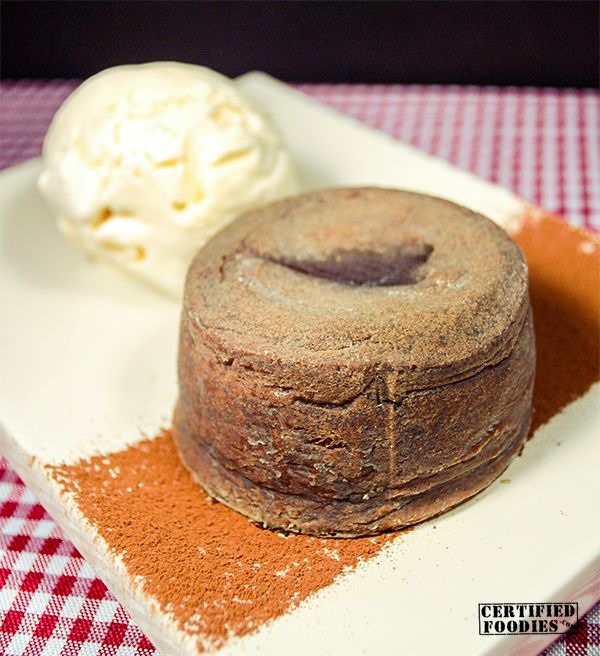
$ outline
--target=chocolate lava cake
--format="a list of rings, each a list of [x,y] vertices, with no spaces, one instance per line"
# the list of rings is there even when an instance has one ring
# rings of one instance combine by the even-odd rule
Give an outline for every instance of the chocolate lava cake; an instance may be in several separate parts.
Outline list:
[[[372,188],[347,188],[303,194],[250,213],[233,222],[200,250],[189,270],[184,294],[178,366],[180,391],[174,417],[174,436],[185,464],[211,496],[265,526],[323,536],[359,536],[407,526],[445,511],[487,487],[521,449],[530,427],[535,353],[526,264],[518,247],[503,230],[481,215],[441,199],[403,191]]]

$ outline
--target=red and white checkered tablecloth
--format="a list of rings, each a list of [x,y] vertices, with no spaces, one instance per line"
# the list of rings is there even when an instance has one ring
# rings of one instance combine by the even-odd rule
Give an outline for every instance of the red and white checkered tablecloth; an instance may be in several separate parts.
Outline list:
[[[353,85],[300,84],[295,86],[310,96],[387,133],[512,190],[528,200],[552,212],[568,217],[572,223],[600,230],[600,93],[593,90],[523,89],[440,86]],[[0,656],[150,656],[158,653],[7,464],[0,457]],[[72,81],[45,82],[5,82],[0,85],[0,169],[39,155],[46,128],[60,103],[78,84]],[[596,606],[569,632],[544,652],[545,656],[600,656],[600,605]]]

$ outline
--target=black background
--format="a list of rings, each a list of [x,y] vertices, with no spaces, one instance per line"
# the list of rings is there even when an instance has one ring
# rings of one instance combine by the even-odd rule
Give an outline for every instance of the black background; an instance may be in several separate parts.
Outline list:
[[[232,76],[257,68],[289,81],[412,83],[441,83],[590,87],[598,87],[599,4],[595,1],[482,1],[408,2],[376,1],[350,2],[244,2],[240,1],[164,2],[2,1],[1,28],[1,78],[83,78],[111,65],[166,59],[202,64]]]

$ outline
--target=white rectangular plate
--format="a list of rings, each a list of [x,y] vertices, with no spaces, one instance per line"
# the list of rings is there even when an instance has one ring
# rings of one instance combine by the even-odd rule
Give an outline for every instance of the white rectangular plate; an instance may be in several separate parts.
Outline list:
[[[35,161],[0,174],[0,420],[0,442],[11,463],[164,654],[195,654],[189,642],[156,609],[154,602],[140,594],[79,513],[60,498],[57,486],[44,475],[43,465],[117,450],[168,425],[176,393],[175,364],[179,306],[136,282],[90,261],[63,241],[34,187],[40,164]],[[433,521],[425,523],[384,549],[380,554],[254,634],[227,644],[220,653],[273,654],[535,654],[552,638],[547,636],[479,636],[478,631],[478,602],[580,601],[580,614],[598,598],[598,532],[595,508],[598,498],[598,385],[543,427],[505,474],[509,485],[494,484],[475,499]],[[339,115],[263,74],[253,73],[240,78],[239,85],[274,118],[299,169],[304,188],[366,184],[406,188],[442,196],[486,214],[507,228],[528,207],[511,193]]]

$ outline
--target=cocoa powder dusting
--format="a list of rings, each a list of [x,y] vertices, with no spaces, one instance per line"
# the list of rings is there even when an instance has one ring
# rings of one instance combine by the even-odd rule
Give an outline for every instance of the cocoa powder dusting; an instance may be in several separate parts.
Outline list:
[[[221,646],[229,635],[241,636],[295,606],[313,592],[329,584],[346,569],[377,553],[388,537],[339,540],[272,532],[258,527],[243,516],[208,498],[181,463],[170,433],[165,433],[107,457],[98,456],[73,466],[53,467],[53,474],[67,492],[73,493],[84,514],[116,554],[120,554],[131,575],[143,579],[145,592],[156,598],[163,609],[168,609],[182,630],[198,637],[198,649]]]
[[[548,215],[527,218],[518,232],[512,236],[522,249],[528,261],[531,303],[533,310],[537,353],[532,432],[571,402],[585,393],[595,381],[600,380],[600,245],[597,236],[574,228],[564,221]]]
[[[168,611],[182,630],[197,637],[199,650],[222,645],[229,635],[246,635],[265,622],[291,609],[311,594],[328,585],[341,573],[376,554],[391,536],[346,540],[279,534],[261,529],[227,507],[210,501],[180,462],[169,432],[107,457],[99,456],[77,464],[52,468],[53,475],[74,498],[81,510],[116,555],[120,555],[131,576],[143,580],[145,592],[156,599],[163,610]],[[515,237],[528,259],[538,352],[534,407],[534,429],[543,423],[584,392],[599,378],[600,330],[600,262],[598,246],[588,236],[551,217],[527,219]]]

